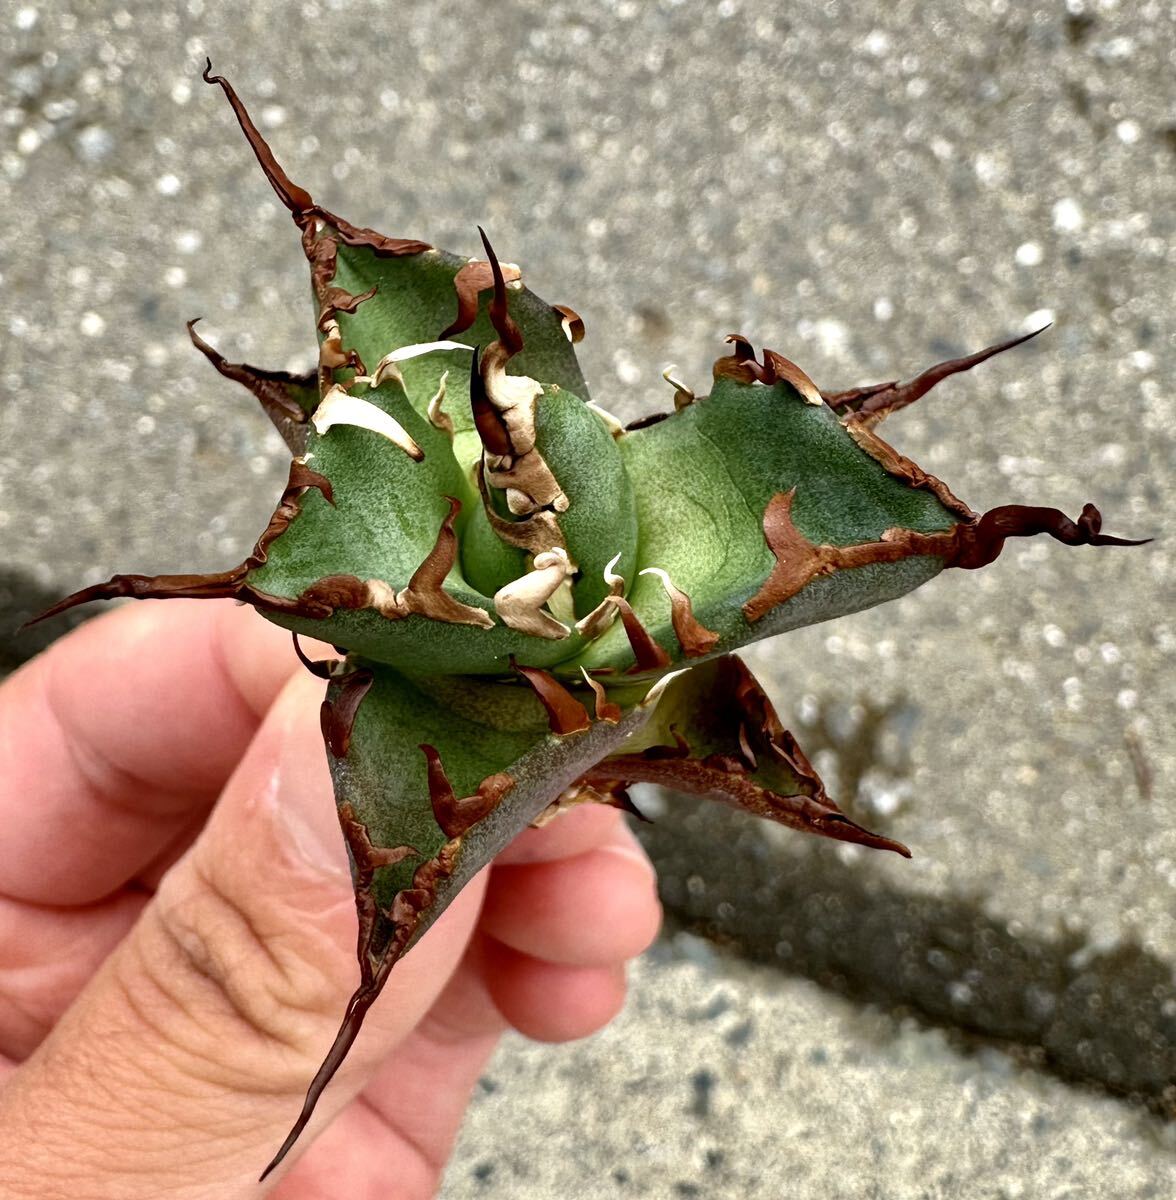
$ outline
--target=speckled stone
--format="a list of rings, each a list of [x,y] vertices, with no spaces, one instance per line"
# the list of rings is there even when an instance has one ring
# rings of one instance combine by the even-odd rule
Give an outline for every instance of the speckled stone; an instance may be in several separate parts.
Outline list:
[[[198,79],[205,54],[237,85],[292,176],[355,222],[473,253],[478,222],[541,295],[576,307],[588,324],[581,355],[597,401],[626,417],[668,406],[667,362],[700,394],[732,328],[795,359],[824,387],[890,378],[1051,319],[1051,331],[895,417],[886,435],[978,509],[1009,501],[1102,508],[1109,530],[1142,537],[1176,527],[1173,297],[1176,20],[1162,3],[847,3],[650,2],[385,5],[365,2],[116,4],[10,6],[0,18],[0,386],[0,531],[7,565],[0,585],[21,595],[64,592],[122,570],[216,570],[239,560],[263,527],[286,475],[280,441],[243,393],[215,375],[187,342],[183,320],[203,315],[202,332],[228,356],[296,370],[314,353],[304,266],[290,222],[259,173],[221,96]],[[1114,1087],[1132,1063],[1159,1104],[1176,1034],[1176,754],[1176,561],[1165,540],[1138,551],[1069,550],[1042,540],[1017,544],[981,574],[954,572],[896,604],[756,647],[747,656],[847,807],[913,847],[912,862],[791,843],[774,831],[666,802],[652,837],[674,920],[729,938],[750,955],[939,1025],[1017,1041],[1042,1066]],[[733,1076],[698,1053],[688,1013],[710,983],[679,967],[640,971],[630,1016],[587,1050],[506,1049],[493,1069],[500,1090],[479,1104],[447,1186],[455,1196],[1148,1196],[1170,1149],[1134,1107],[1014,1069],[996,1052],[963,1059],[939,1032],[894,1031],[784,974],[736,971],[741,1004],[772,1007]],[[708,1175],[690,1079],[712,1070],[724,1159]],[[900,969],[877,950],[886,935],[909,949]]]
[[[732,962],[698,962],[664,954],[634,970],[634,996],[623,1016],[602,1034],[577,1046],[554,1048],[509,1041],[481,1082],[441,1193],[443,1200],[479,1200],[486,1197],[595,1200],[704,1198],[708,1200],[1031,1200],[1163,1200],[1171,1194],[1173,1129],[1103,1096],[1079,1093],[988,1050],[962,1057],[941,1033],[848,1004],[810,983]]]

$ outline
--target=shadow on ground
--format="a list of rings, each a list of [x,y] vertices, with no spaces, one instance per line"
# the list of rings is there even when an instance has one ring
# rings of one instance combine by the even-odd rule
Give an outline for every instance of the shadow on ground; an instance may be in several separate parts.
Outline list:
[[[868,858],[846,864],[833,846],[802,842],[783,851],[763,838],[754,819],[702,802],[667,796],[665,815],[638,831],[658,867],[669,933],[682,929],[702,935],[743,956],[813,980],[844,995],[1004,1046],[1028,1063],[1068,1081],[1090,1085],[1142,1102],[1166,1117],[1176,1117],[1176,986],[1171,965],[1132,944],[1101,952],[1078,933],[1045,938],[1010,929],[984,913],[979,902],[902,892],[870,870]]]
[[[26,572],[0,567],[0,678],[14,670],[85,619],[86,615],[74,612],[30,628],[23,625],[61,598],[63,592],[41,586]]]

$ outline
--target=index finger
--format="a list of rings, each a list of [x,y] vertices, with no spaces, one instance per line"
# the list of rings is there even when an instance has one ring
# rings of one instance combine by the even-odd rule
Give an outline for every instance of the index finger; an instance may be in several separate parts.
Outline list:
[[[5,847],[0,859],[0,892],[15,899],[58,905],[88,904],[112,893],[164,850],[215,798],[255,732],[263,714],[297,664],[289,634],[231,601],[172,600],[134,602],[80,626],[0,684],[0,760],[7,764],[0,780],[0,821]]]

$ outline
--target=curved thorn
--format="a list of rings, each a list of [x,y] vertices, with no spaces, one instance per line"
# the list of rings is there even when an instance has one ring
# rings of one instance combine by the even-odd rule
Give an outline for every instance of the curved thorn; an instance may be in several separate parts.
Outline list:
[[[583,704],[550,673],[541,669],[518,664],[512,654],[510,661],[511,668],[529,684],[546,711],[551,732],[561,736],[590,729],[591,720]]]
[[[492,271],[494,292],[489,311],[490,320],[502,344],[510,356],[517,353],[523,348],[522,334],[509,314],[505,281],[501,266],[483,228],[479,224],[478,229]]]
[[[314,207],[314,202],[310,194],[289,179],[250,117],[246,108],[231,85],[224,77],[212,74],[211,58],[206,58],[206,65],[201,77],[207,83],[220,86],[232,108],[242,130],[262,169],[278,197],[297,220],[301,214]]]
[[[337,665],[337,661],[327,660],[312,660],[305,653],[301,647],[298,633],[293,631],[292,636],[295,653],[302,665],[314,676],[326,680],[331,678],[333,667]]]
[[[841,813],[833,812],[822,815],[821,823],[844,829],[844,833],[826,828],[822,831],[832,839],[845,841],[875,849],[889,850],[909,859],[913,854],[906,845],[898,841],[873,832]]]

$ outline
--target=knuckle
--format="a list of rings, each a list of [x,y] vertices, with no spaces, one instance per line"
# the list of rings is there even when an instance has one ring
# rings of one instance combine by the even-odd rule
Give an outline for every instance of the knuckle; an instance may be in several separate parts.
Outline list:
[[[170,874],[144,913],[120,982],[133,1011],[187,1071],[237,1087],[301,1092],[314,1056],[310,1050],[337,1021],[349,978],[345,949],[323,923],[321,910],[302,913],[269,903],[264,895],[242,898],[220,884],[215,871],[201,871],[194,855]]]

